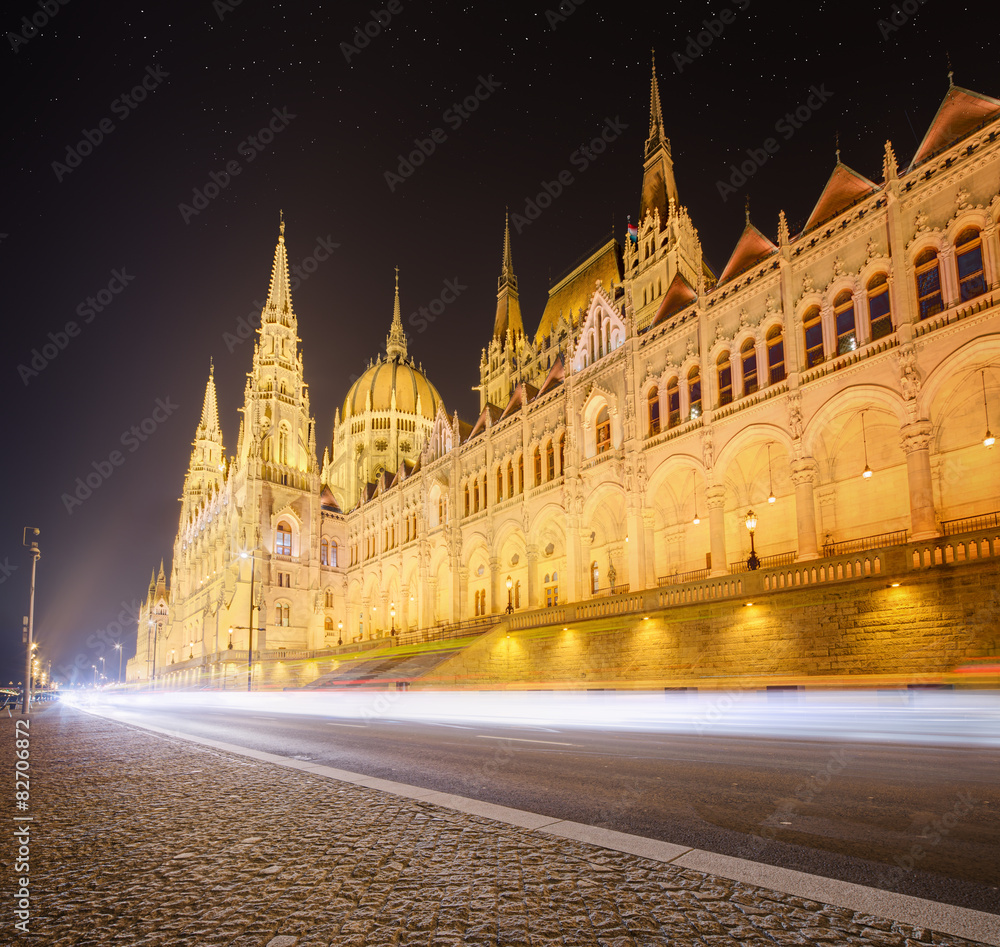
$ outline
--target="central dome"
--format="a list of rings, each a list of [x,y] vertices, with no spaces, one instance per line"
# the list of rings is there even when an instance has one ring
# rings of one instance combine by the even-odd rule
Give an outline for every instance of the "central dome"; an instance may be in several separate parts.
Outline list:
[[[418,396],[420,416],[432,421],[442,400],[437,390],[412,360],[388,359],[378,361],[367,369],[350,389],[345,399],[342,413],[343,419],[363,413],[370,394],[372,412],[384,412],[392,409],[392,398],[395,391],[395,410],[401,413],[417,414]]]

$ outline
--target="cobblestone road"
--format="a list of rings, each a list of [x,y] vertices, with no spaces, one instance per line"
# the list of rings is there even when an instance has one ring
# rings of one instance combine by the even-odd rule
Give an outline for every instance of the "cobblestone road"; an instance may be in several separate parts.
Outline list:
[[[507,825],[158,736],[57,705],[31,715],[32,913],[30,939],[13,930],[10,832],[5,832],[2,943],[68,945],[287,947],[407,945],[606,945],[612,947],[667,945],[877,945],[883,947],[968,944],[972,942],[579,843],[528,832]],[[12,774],[14,718],[1,718],[3,771]],[[12,808],[13,776],[5,781],[4,809]]]

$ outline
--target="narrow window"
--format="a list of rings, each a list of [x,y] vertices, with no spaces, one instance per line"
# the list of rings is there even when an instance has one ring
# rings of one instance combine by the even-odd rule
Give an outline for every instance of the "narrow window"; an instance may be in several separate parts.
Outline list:
[[[890,307],[887,277],[885,273],[875,274],[867,285],[867,291],[869,312],[870,338],[875,340],[890,334],[893,330]]]
[[[699,417],[702,412],[700,371],[698,366],[694,366],[689,373],[688,380],[689,405],[690,411],[689,416],[691,419]]]
[[[752,339],[746,339],[741,348],[741,360],[743,379],[743,394],[747,395],[758,391],[758,378],[756,346]]]
[[[915,268],[918,302],[921,319],[926,319],[942,311],[942,298],[940,282],[940,274],[936,250],[929,248],[921,253],[915,260]]]
[[[329,565],[329,544],[327,538],[322,538],[320,548],[320,557],[322,565]]]
[[[680,413],[679,386],[678,379],[675,377],[668,382],[667,392],[668,427],[673,427],[680,423]]]
[[[648,394],[647,399],[649,422],[649,436],[653,436],[660,433],[659,392],[657,387],[653,385]]]
[[[534,486],[539,486],[542,481],[542,463],[540,450],[537,446],[534,451],[533,458]]]
[[[986,292],[984,273],[981,236],[977,229],[969,228],[959,235],[956,241],[958,275],[961,301],[967,301]]]
[[[509,497],[514,495],[514,475],[513,462],[509,460],[507,470],[508,492]]]
[[[781,381],[785,378],[785,374],[782,331],[780,326],[774,326],[767,334],[767,345],[769,384],[774,384]]]
[[[601,408],[596,420],[596,452],[598,455],[611,449],[611,445],[610,419],[607,405]]]
[[[717,375],[719,391],[719,405],[725,405],[730,404],[733,398],[732,377],[732,371],[730,355],[728,351],[723,351],[719,356],[717,362]]]
[[[498,467],[496,473],[496,498],[498,502],[503,499],[503,472],[502,467]]]
[[[523,494],[524,488],[524,463],[523,454],[520,454],[518,458],[518,492]]]
[[[285,555],[290,556],[292,549],[292,535],[290,529],[285,523],[280,523],[277,528],[277,536],[275,552],[279,555]]]
[[[592,593],[596,593],[599,588],[599,569],[598,564],[595,560],[591,566],[591,589]]]
[[[834,313],[837,336],[837,354],[844,354],[856,350],[857,346],[857,338],[854,305],[852,294],[848,291],[844,291],[837,296],[834,302]]]
[[[558,447],[558,454],[559,474],[562,475],[564,471],[564,459],[565,435],[560,435]]]
[[[822,325],[821,312],[819,306],[814,306],[805,313],[803,320],[805,335],[806,359],[806,368],[812,367],[824,361],[823,329]]]
[[[553,445],[551,440],[549,440],[546,445],[546,452],[547,480],[553,480],[555,477],[555,454]]]

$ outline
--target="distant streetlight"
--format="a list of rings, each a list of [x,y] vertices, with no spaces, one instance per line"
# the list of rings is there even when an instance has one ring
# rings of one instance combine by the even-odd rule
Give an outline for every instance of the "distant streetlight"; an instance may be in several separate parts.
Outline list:
[[[117,681],[119,683],[121,682],[122,662],[122,647],[121,643],[117,643],[113,646],[119,653],[119,671]]]
[[[29,552],[32,557],[32,566],[29,601],[29,613],[27,623],[25,681],[22,699],[22,714],[28,714],[30,702],[31,680],[31,669],[33,629],[33,619],[35,588],[35,576],[37,562],[40,556],[37,540],[27,541],[29,532],[36,537],[40,535],[40,530],[32,527],[25,527],[23,533],[23,545],[29,546]]]
[[[395,637],[396,633],[394,624],[395,612],[395,607],[394,602],[390,603],[391,627],[391,637]]]
[[[747,560],[747,565],[749,570],[753,571],[759,568],[761,563],[755,551],[754,540],[754,536],[757,525],[757,517],[753,510],[749,510],[746,515],[745,520],[746,527],[750,535],[751,547],[751,553]]]
[[[337,624],[338,630],[338,645],[342,645],[343,643],[342,635],[343,621],[339,619]]]
[[[505,612],[509,615],[513,613],[514,609],[512,601],[512,597],[513,581],[512,577],[508,574],[505,583],[508,593],[508,604]]]
[[[97,683],[97,669],[96,665],[92,665],[92,669],[94,673],[94,676],[93,685],[96,689]]]

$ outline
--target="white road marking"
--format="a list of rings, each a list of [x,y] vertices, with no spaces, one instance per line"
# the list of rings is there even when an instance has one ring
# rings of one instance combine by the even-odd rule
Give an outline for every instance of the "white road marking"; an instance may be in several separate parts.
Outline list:
[[[365,728],[365,725],[361,725],[345,723],[340,723],[336,722],[326,721],[327,725],[348,727],[357,728]]]
[[[520,742],[526,742],[540,744],[567,746],[579,746],[581,745],[571,743],[554,741],[536,740],[521,738],[478,734],[478,738],[501,740],[506,740]]]

